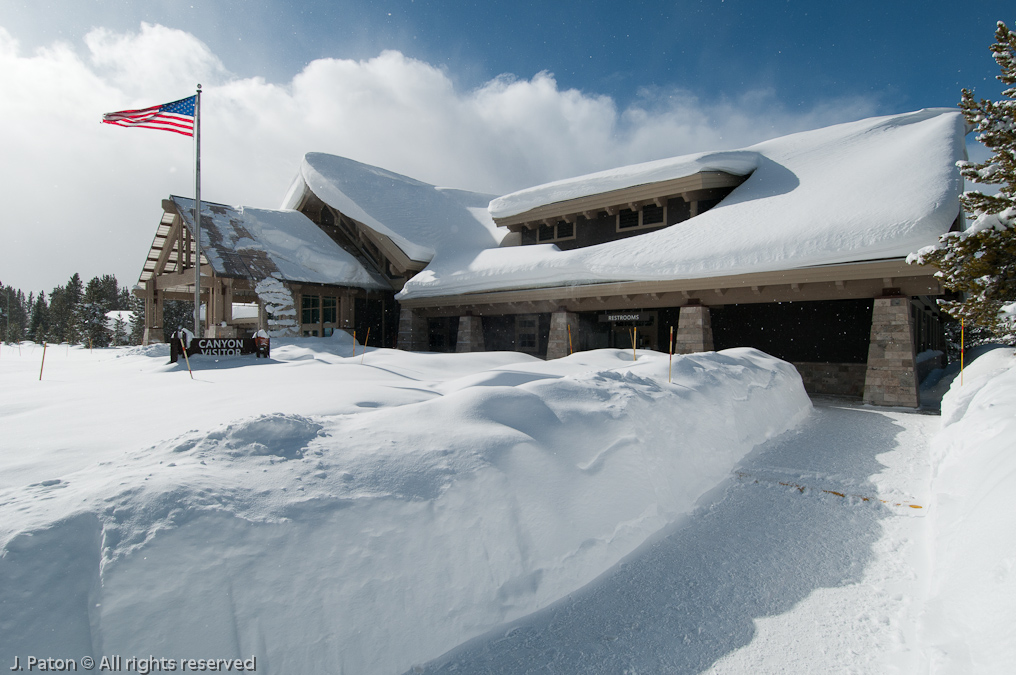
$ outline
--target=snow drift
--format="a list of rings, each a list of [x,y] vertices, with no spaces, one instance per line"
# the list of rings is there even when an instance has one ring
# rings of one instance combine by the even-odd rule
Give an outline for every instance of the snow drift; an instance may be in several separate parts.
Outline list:
[[[923,627],[930,674],[1007,673],[1016,661],[1016,642],[1013,638],[1013,628],[1016,624],[1016,515],[1011,504],[1016,485],[1016,359],[1010,346],[981,353],[966,370],[962,386],[957,376],[942,403],[942,430],[932,444],[933,460],[937,465],[933,483],[934,507],[929,514],[934,554],[929,596]]]
[[[402,672],[506,621],[521,617],[588,583],[693,504],[756,445],[796,425],[811,409],[794,367],[750,349],[675,357],[671,384],[666,354],[604,350],[546,362],[516,353],[444,355],[371,350],[353,355],[354,345],[322,339],[281,341],[269,362],[238,369],[236,360],[196,360],[196,381],[156,349],[55,351],[50,380],[36,381],[37,354],[14,357],[6,347],[1,365],[8,386],[0,395],[6,432],[0,456],[0,659],[31,655],[70,658],[110,654],[196,658],[257,658],[258,672]],[[158,386],[158,414],[136,406]],[[103,373],[106,399],[94,403],[95,373]],[[56,413],[63,422],[42,427]],[[131,417],[119,411],[133,400]]]

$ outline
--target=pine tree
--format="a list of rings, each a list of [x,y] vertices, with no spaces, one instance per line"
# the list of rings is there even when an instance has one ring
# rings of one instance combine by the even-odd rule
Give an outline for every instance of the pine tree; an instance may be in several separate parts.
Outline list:
[[[112,341],[114,346],[120,346],[128,343],[128,328],[127,323],[122,317],[117,316],[114,322],[112,334]]]
[[[28,327],[30,306],[21,290],[0,284],[0,340],[9,343],[16,343],[24,338]]]
[[[193,310],[194,304],[192,301],[180,300],[169,300],[163,303],[163,328],[164,334],[167,339],[182,327],[190,329],[193,327]]]
[[[95,277],[88,282],[81,300],[75,308],[75,314],[81,333],[81,340],[93,347],[104,347],[108,346],[111,336],[107,323],[106,313],[112,309],[117,300],[116,280],[108,274],[101,278]]]
[[[75,321],[73,314],[73,307],[70,302],[68,294],[65,287],[61,285],[53,288],[50,294],[49,299],[46,330],[43,339],[52,344],[57,344],[69,340],[71,333],[71,326]]]
[[[944,287],[965,293],[964,301],[940,303],[949,314],[968,323],[991,330],[998,338],[1016,344],[1016,320],[1001,313],[1003,308],[1016,300],[1016,85],[1016,35],[1002,22],[998,22],[992,54],[1001,71],[997,79],[1007,86],[1000,101],[976,100],[971,90],[963,89],[960,107],[964,116],[978,134],[976,139],[992,151],[992,156],[981,164],[962,162],[958,164],[964,178],[977,183],[1002,186],[996,195],[972,191],[961,196],[961,204],[973,221],[965,231],[943,234],[938,244],[923,249],[910,257],[908,261],[937,266]]]
[[[32,304],[28,337],[35,342],[40,344],[46,340],[49,327],[49,309],[46,297],[45,292],[41,291]]]
[[[132,295],[128,299],[129,305],[124,309],[130,309],[131,311],[129,340],[131,344],[139,345],[143,342],[145,324],[145,300]]]

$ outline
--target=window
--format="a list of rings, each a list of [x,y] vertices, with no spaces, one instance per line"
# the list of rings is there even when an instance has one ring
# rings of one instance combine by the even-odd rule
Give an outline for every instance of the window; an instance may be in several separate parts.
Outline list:
[[[553,225],[542,224],[537,231],[537,242],[543,243],[566,240],[575,238],[575,224],[561,220]]]
[[[321,300],[320,296],[312,295],[301,295],[301,322],[304,324],[315,324],[320,323],[320,314]]]
[[[653,204],[648,204],[642,208],[642,225],[644,226],[664,224],[664,207]]]
[[[658,206],[654,203],[649,203],[638,210],[626,209],[621,209],[618,214],[617,219],[617,231],[629,230],[642,228],[657,227],[664,225],[666,221],[666,206]]]
[[[639,218],[639,212],[628,209],[622,209],[618,215],[618,229],[627,229],[636,228],[640,225]]]
[[[516,349],[523,352],[534,353],[538,351],[538,328],[539,322],[538,315],[517,315],[515,324],[516,340]]]
[[[322,319],[323,323],[337,323],[337,299],[334,297],[322,297]]]

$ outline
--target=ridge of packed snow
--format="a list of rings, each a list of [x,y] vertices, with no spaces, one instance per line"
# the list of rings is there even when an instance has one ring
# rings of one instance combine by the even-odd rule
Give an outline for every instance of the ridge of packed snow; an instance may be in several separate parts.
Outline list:
[[[695,504],[753,447],[800,422],[812,409],[794,367],[750,348],[675,357],[669,384],[667,354],[602,349],[547,362],[519,353],[419,354],[361,347],[339,330],[333,338],[272,339],[272,359],[191,357],[192,381],[183,362],[166,364],[167,346],[98,350],[50,346],[44,380],[37,380],[41,348],[4,346],[0,366],[5,448],[0,458],[0,660],[13,664],[13,656],[136,654],[177,657],[251,658],[262,673],[402,672],[506,621],[523,616],[586,584]],[[124,416],[123,412],[158,388],[158,410]]]
[[[922,638],[928,655],[929,673],[1006,673],[1016,659],[1016,642],[1012,637],[1012,628],[1016,623],[1016,514],[1010,505],[1016,488],[1016,359],[1012,347],[990,346],[973,349],[976,359],[966,367],[962,378],[956,376],[942,402],[942,430],[931,445],[935,465],[933,509],[929,512],[934,556],[927,603],[922,622]]]

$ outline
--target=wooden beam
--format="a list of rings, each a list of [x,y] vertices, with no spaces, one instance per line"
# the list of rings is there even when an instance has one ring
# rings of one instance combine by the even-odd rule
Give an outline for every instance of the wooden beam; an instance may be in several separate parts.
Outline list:
[[[194,275],[192,270],[186,270],[181,272],[156,275],[154,278],[156,282],[156,288],[160,290],[180,286],[193,286],[194,282]],[[201,269],[201,277],[210,277],[213,271],[211,265],[204,265]]]

